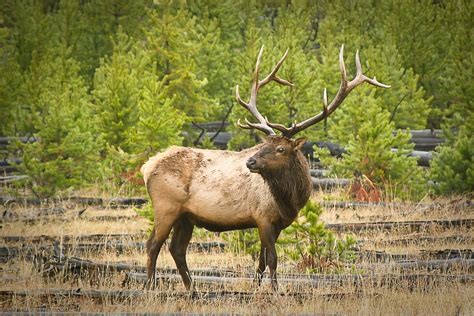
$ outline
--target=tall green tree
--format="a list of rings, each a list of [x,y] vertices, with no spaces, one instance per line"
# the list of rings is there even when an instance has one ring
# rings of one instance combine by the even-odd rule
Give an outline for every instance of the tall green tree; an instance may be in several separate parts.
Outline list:
[[[447,121],[443,127],[443,135],[445,139],[445,143],[438,147],[431,162],[431,176],[435,183],[435,188],[436,192],[444,195],[451,194],[473,193],[474,189],[474,139],[472,136],[474,133],[474,110],[471,108],[456,113]]]
[[[18,62],[18,51],[11,37],[13,30],[11,26],[9,27],[2,23],[3,27],[0,27],[0,71],[3,75],[0,78],[0,112],[2,113],[2,117],[0,131],[1,135],[13,135],[17,133],[15,121],[15,113],[21,106],[18,99],[19,88],[23,80],[21,68]],[[5,17],[3,12],[0,12],[0,21],[5,21]]]
[[[13,145],[13,150],[20,150],[22,162],[18,167],[20,172],[27,175],[26,185],[37,197],[49,197],[68,189],[77,188],[85,183],[90,183],[95,177],[99,158],[98,154],[100,145],[94,135],[94,131],[90,123],[89,98],[85,84],[79,73],[78,63],[70,55],[72,50],[62,45],[55,46],[37,62],[34,58],[27,75],[31,80],[26,80],[22,88],[23,92],[21,101],[28,105],[25,113],[20,113],[16,120],[28,119],[25,127],[37,141],[31,144],[18,143]]]
[[[214,102],[205,91],[205,87],[208,83],[207,78],[198,76],[196,59],[205,43],[204,34],[197,32],[197,18],[192,16],[184,9],[175,10],[164,3],[159,3],[155,9],[148,11],[149,25],[144,28],[145,36],[145,49],[149,52],[151,60],[156,62],[159,79],[165,78],[165,87],[168,94],[175,96],[175,106],[184,113],[197,121],[204,121],[213,111]]]
[[[106,144],[110,146],[119,147],[125,151],[130,152],[134,144],[129,137],[138,122],[139,114],[138,104],[140,97],[142,76],[149,61],[148,57],[146,54],[135,47],[132,39],[124,33],[119,31],[114,41],[113,53],[111,57],[101,60],[101,65],[95,72],[93,96],[94,104],[94,115],[98,131]]]
[[[176,106],[174,97],[169,95],[164,87],[166,78],[160,81],[156,71],[156,63],[154,63],[152,68],[147,71],[143,74],[142,82],[143,86],[138,104],[139,116],[136,128],[132,132],[131,137],[134,145],[132,146],[133,152],[137,153],[146,152],[153,154],[164,149],[173,144],[180,144],[182,140],[181,130],[187,118]]]
[[[101,58],[112,55],[114,45],[112,40],[118,32],[122,32],[134,38],[142,37],[142,26],[147,20],[146,9],[152,5],[152,0],[123,1],[121,0],[89,0],[81,4],[82,22],[81,37],[77,49],[78,59],[82,65],[82,73],[87,79],[90,86],[93,86],[94,75],[95,69],[99,68]]]
[[[140,43],[135,41],[124,33],[120,31],[114,41],[114,53],[110,58],[102,61],[102,66],[96,71],[94,95],[94,114],[98,131],[107,146],[118,148],[129,154],[138,154],[146,151],[150,154],[163,149],[172,144],[178,144],[181,140],[181,129],[187,117],[179,108],[179,98],[170,91],[168,84],[170,74],[164,77],[158,69],[157,62],[153,61],[154,52],[150,52]]]
[[[412,152],[413,144],[409,143],[410,134],[399,130],[394,135],[395,124],[390,121],[390,113],[379,106],[374,90],[368,91],[369,87],[360,87],[351,93],[360,107],[346,107],[343,112],[339,110],[340,118],[337,126],[330,131],[330,135],[340,144],[346,147],[347,153],[343,154],[343,158],[334,163],[334,170],[339,175],[349,177],[360,174],[368,178],[384,191],[386,198],[419,199],[427,190],[425,174],[421,167],[417,166],[416,158],[408,157]]]

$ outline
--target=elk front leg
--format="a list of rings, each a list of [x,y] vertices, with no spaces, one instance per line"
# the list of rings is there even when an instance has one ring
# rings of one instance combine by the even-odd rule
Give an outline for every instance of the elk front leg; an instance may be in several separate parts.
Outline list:
[[[266,268],[266,253],[262,243],[259,258],[259,264],[256,273],[256,280],[258,285],[260,287],[263,276],[263,274]]]
[[[277,267],[277,257],[275,245],[277,239],[281,231],[275,227],[271,225],[267,224],[259,227],[259,232],[261,243],[261,249],[259,261],[259,266],[257,270],[257,280],[260,284],[264,270],[265,271],[266,266],[269,266],[272,288],[275,292],[278,288],[276,271]]]
[[[184,284],[187,290],[190,290],[192,281],[187,264],[186,259],[186,252],[190,239],[191,239],[194,226],[185,218],[181,218],[181,219],[177,221],[174,227],[173,236],[170,245],[169,249],[172,256],[176,264],[178,270],[182,278]]]

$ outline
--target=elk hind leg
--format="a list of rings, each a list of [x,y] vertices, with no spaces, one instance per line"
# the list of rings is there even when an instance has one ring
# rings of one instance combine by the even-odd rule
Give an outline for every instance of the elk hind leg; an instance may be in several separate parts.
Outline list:
[[[155,281],[156,263],[159,253],[163,244],[166,240],[170,233],[172,228],[178,217],[179,208],[167,208],[166,213],[162,212],[155,212],[155,222],[153,230],[151,235],[147,242],[147,254],[148,258],[147,263],[147,283],[146,287],[149,289],[151,285],[155,286]]]
[[[186,252],[190,239],[191,239],[194,226],[185,218],[182,218],[176,222],[173,229],[173,237],[172,237],[169,249],[172,256],[176,264],[178,270],[182,278],[184,284],[187,290],[190,290],[192,281],[187,264],[186,259]]]

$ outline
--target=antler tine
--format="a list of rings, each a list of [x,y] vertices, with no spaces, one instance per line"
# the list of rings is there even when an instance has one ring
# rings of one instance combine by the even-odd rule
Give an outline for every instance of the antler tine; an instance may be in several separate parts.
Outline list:
[[[239,85],[236,85],[236,99],[240,105],[241,104],[244,108],[248,109],[249,105],[249,104],[243,101],[240,96],[239,89]]]
[[[250,99],[248,103],[242,100],[240,96],[238,84],[236,87],[236,98],[239,104],[243,106],[246,109],[257,119],[259,123],[250,123],[246,118],[246,125],[240,123],[240,119],[237,123],[239,127],[246,129],[250,129],[254,128],[264,132],[268,135],[275,135],[275,133],[268,123],[268,120],[261,115],[257,108],[256,103],[258,91],[261,87],[265,85],[271,81],[275,81],[283,85],[292,86],[294,85],[290,82],[281,78],[276,75],[282,64],[286,58],[288,53],[288,49],[280,60],[275,66],[271,72],[263,80],[259,81],[258,77],[261,57],[263,53],[263,45],[259,52],[257,59],[251,88],[251,92]]]
[[[327,117],[328,113],[327,115],[328,112],[328,103],[327,94],[327,90],[328,89],[324,88],[323,93],[323,111]]]
[[[347,72],[345,67],[343,54],[344,48],[342,44],[339,55],[339,61],[341,76],[341,81],[339,89],[335,97],[331,103],[327,106],[327,96],[326,89],[324,89],[323,96],[323,111],[316,115],[298,124],[292,124],[292,126],[288,128],[279,124],[267,124],[270,126],[282,132],[285,137],[292,137],[297,133],[325,119],[333,112],[334,112],[352,90],[359,85],[365,82],[378,87],[385,88],[389,88],[392,86],[378,82],[375,77],[372,79],[367,77],[363,74],[358,50],[356,53],[356,75],[353,80],[349,81],[347,79]]]
[[[287,49],[282,57],[272,70],[267,76],[267,77],[262,80],[258,82],[259,88],[263,86],[272,80],[273,80],[283,85],[289,86],[293,86],[294,85],[290,82],[277,76],[276,74],[280,68],[287,56],[289,51],[289,49]]]
[[[386,85],[377,81],[375,76],[373,79],[372,79],[368,77],[363,74],[359,55],[359,50],[357,50],[355,59],[356,63],[356,75],[354,79],[349,83],[350,89],[349,91],[356,87],[358,85],[364,82],[366,82],[372,85],[383,88],[388,88],[392,87],[390,85]],[[350,86],[353,85],[353,87]]]

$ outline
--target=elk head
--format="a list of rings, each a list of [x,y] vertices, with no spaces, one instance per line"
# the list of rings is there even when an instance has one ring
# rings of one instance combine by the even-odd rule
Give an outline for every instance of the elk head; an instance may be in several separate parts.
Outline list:
[[[257,96],[259,89],[271,81],[288,86],[293,86],[292,83],[277,76],[277,73],[288,54],[288,49],[270,73],[262,80],[258,80],[259,67],[261,58],[263,51],[263,45],[258,54],[251,91],[250,99],[248,103],[243,101],[239,93],[239,85],[236,86],[236,98],[239,104],[249,111],[259,123],[251,123],[246,118],[246,124],[241,124],[239,119],[237,123],[241,128],[248,129],[256,129],[261,131],[268,135],[264,143],[258,152],[247,161],[247,166],[251,172],[261,173],[266,172],[270,172],[284,168],[290,163],[295,156],[301,155],[300,150],[305,141],[304,138],[292,139],[295,134],[325,119],[336,110],[350,92],[356,87],[365,82],[378,87],[387,88],[391,86],[378,82],[375,77],[372,79],[367,77],[363,74],[359,57],[359,51],[356,52],[356,75],[353,80],[348,81],[343,55],[343,44],[340,49],[339,60],[341,76],[341,81],[339,89],[333,101],[328,105],[327,94],[326,89],[324,89],[323,96],[323,110],[318,114],[299,123],[295,122],[291,126],[287,127],[283,125],[269,122],[267,118],[262,116],[258,110],[256,104]],[[281,136],[277,136],[274,130],[275,129],[281,132]]]
[[[254,173],[261,173],[262,169],[269,173],[279,170],[288,166],[298,153],[298,152],[304,144],[306,140],[305,138],[299,138],[295,140],[280,136],[274,136],[272,137],[268,137],[264,145],[255,155],[248,159],[246,164],[249,170]]]

